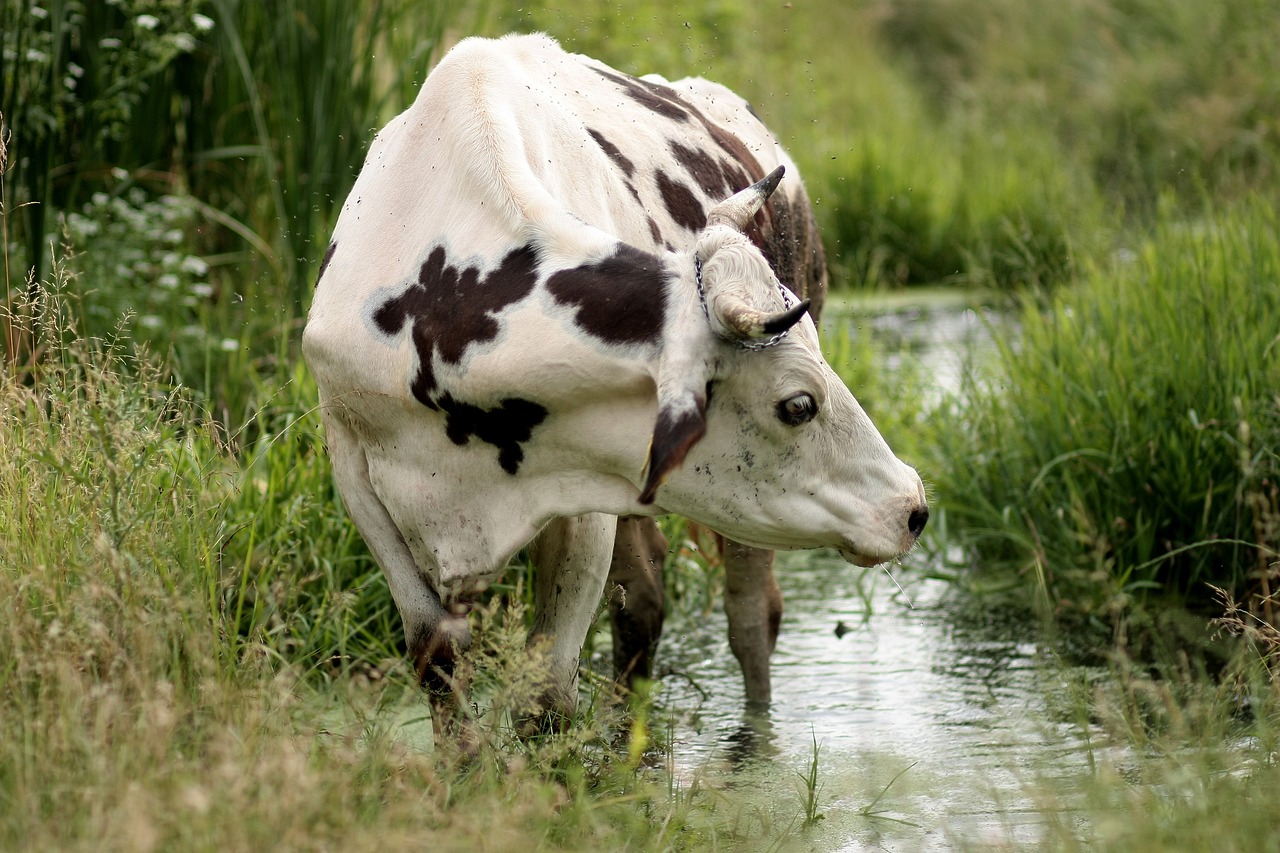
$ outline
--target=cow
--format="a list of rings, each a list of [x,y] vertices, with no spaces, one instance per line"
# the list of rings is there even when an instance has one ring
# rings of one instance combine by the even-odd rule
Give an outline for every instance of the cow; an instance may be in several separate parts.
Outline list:
[[[929,515],[920,476],[894,455],[854,397],[823,359],[813,318],[827,285],[820,243],[794,164],[742,99],[713,82],[634,77],[565,50],[544,34],[461,40],[432,70],[413,104],[378,133],[340,215],[323,260],[303,336],[304,356],[317,382],[327,445],[341,499],[387,579],[419,677],[433,698],[433,721],[449,715],[453,663],[471,638],[459,605],[494,581],[525,546],[535,567],[532,641],[546,642],[550,667],[544,708],[564,718],[576,707],[580,650],[611,571],[624,589],[614,600],[615,664],[631,674],[646,673],[660,627],[663,542],[652,518],[676,512],[726,537],[731,644],[743,665],[749,699],[768,701],[768,662],[782,608],[771,560],[775,549],[833,548],[855,565],[870,566],[899,557],[914,545]]]

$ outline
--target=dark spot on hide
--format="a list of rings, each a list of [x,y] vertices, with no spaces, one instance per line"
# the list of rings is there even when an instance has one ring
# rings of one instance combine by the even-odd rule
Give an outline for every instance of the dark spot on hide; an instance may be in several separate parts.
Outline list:
[[[602,68],[594,68],[599,74],[617,84],[635,101],[647,109],[665,117],[680,122],[687,122],[689,118],[688,107],[674,90],[668,87]]]
[[[664,240],[657,222],[650,216],[646,218],[650,230],[650,234],[655,246],[660,246],[664,244]]]
[[[719,161],[704,150],[686,146],[675,140],[669,140],[669,146],[675,158],[708,197],[719,200],[725,198],[741,187],[734,187],[726,178],[726,174]],[[734,171],[741,173],[740,169]]]
[[[635,167],[634,163],[623,154],[618,147],[609,141],[600,133],[594,130],[588,129],[588,132],[607,156],[630,178],[634,175]]]
[[[317,287],[321,279],[322,279],[336,249],[336,242],[330,242],[324,255],[317,275]]]
[[[641,504],[652,504],[658,489],[671,471],[679,467],[692,447],[706,432],[706,400],[694,394],[694,406],[675,413],[669,405],[660,410],[651,443],[648,474],[644,488],[638,499]]]
[[[695,232],[701,230],[706,224],[706,213],[701,202],[686,185],[659,170],[656,174],[656,182],[664,204],[674,221],[682,227]]]
[[[825,255],[811,206],[802,190],[792,201],[776,192],[767,205],[770,215],[769,228],[761,232],[759,246],[762,253],[779,279],[788,286],[802,299],[810,302],[809,313],[817,323],[824,302],[828,285]]]
[[[374,323],[387,335],[399,334],[407,322],[411,323],[413,340],[419,356],[418,373],[410,384],[415,397],[430,409],[438,408],[431,396],[438,387],[434,372],[434,355],[451,364],[458,364],[471,344],[491,341],[498,335],[499,325],[494,316],[504,308],[526,297],[533,289],[537,275],[537,254],[531,245],[511,251],[497,268],[481,279],[477,268],[471,267],[461,270],[449,265],[442,246],[433,250],[421,268],[418,279],[399,296],[388,299],[373,314]]]
[[[487,409],[455,399],[449,392],[437,396],[438,386],[434,371],[434,358],[457,365],[471,344],[495,340],[501,328],[494,315],[529,295],[537,280],[537,254],[530,245],[510,251],[495,270],[481,278],[478,268],[459,269],[449,264],[442,246],[433,250],[421,267],[417,282],[411,283],[401,295],[386,300],[373,314],[374,323],[387,335],[398,335],[408,323],[419,358],[418,370],[410,385],[412,393],[425,407],[445,413],[447,434],[456,445],[464,445],[473,437],[495,446],[502,470],[514,475],[525,457],[520,443],[530,440],[533,430],[547,417],[547,410],[538,404],[518,398],[505,398],[497,408]]]
[[[576,308],[575,324],[595,337],[612,344],[644,344],[658,341],[665,322],[668,273],[659,257],[620,243],[614,254],[600,261],[555,273],[547,281],[547,289],[559,303]]]
[[[715,143],[729,156],[731,163],[736,164],[745,172],[745,179],[741,177],[731,182],[734,192],[762,179],[766,172],[747,145],[729,131],[709,120],[699,114],[702,124]],[[728,176],[728,164],[726,164],[726,173]]]
[[[669,143],[673,154],[692,179],[714,203],[762,179],[767,172],[748,146],[739,137],[712,121],[674,88],[598,69],[599,73],[619,85],[636,101],[652,111],[685,124],[695,118],[723,156],[716,158],[723,183],[718,189],[708,142],[689,137]],[[828,279],[823,248],[809,199],[802,192],[791,201],[776,192],[745,231],[781,279],[802,297],[812,299],[810,311],[816,318],[823,304]],[[687,186],[659,173],[658,184],[664,203],[676,222],[693,231],[705,225],[705,213]],[[753,116],[760,117],[747,105]]]
[[[495,409],[486,409],[454,399],[450,394],[446,393],[437,400],[438,408],[447,415],[446,432],[451,441],[460,446],[466,445],[472,437],[495,446],[499,452],[499,465],[509,474],[515,475],[524,457],[522,443],[530,440],[534,429],[544,421],[548,413],[543,406],[528,400],[517,398],[507,398]]]

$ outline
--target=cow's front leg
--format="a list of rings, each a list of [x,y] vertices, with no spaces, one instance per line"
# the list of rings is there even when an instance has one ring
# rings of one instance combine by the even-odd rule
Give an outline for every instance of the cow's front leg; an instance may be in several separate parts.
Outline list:
[[[534,567],[535,615],[529,638],[530,645],[541,640],[549,643],[549,683],[543,697],[543,715],[561,723],[571,717],[576,707],[580,656],[585,639],[603,591],[615,535],[616,521],[614,516],[594,513],[576,517],[556,519],[549,523],[532,543],[530,554]],[[534,721],[531,727],[536,730],[543,721]]]
[[[461,740],[464,752],[472,748],[475,735],[468,724],[466,708],[468,686],[463,671],[456,666],[459,656],[469,648],[471,640],[470,628],[463,613],[445,615],[431,628],[424,627],[408,638],[408,647],[421,685],[427,692],[430,705],[434,740],[438,745],[443,737]]]
[[[653,661],[661,634],[664,616],[663,571],[668,545],[654,518],[632,516],[619,518],[607,583],[613,642],[613,662],[617,681],[632,689],[636,678],[652,678]]]
[[[420,683],[427,689],[432,709],[433,732],[437,745],[443,736],[457,736],[465,696],[455,677],[454,664],[458,655],[470,646],[471,636],[465,616],[447,610],[416,564],[403,536],[372,484],[367,455],[339,406],[327,405],[322,410],[327,442],[335,476],[340,486],[345,506],[386,577],[394,601],[401,616],[410,657],[415,666]]]
[[[774,574],[774,552],[744,545],[725,539],[724,554],[726,580],[725,603],[731,648],[742,669],[747,703],[755,705],[767,705],[771,699],[769,660],[777,640],[783,608],[781,591]]]

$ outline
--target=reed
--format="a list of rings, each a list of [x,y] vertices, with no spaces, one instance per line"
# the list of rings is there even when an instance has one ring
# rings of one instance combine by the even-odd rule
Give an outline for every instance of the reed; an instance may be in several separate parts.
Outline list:
[[[1012,566],[1054,609],[1103,617],[1127,613],[1134,601],[1165,594],[1203,610],[1211,602],[1207,583],[1269,595],[1280,548],[1277,495],[1280,436],[1280,342],[1272,319],[1280,308],[1280,252],[1274,208],[1259,198],[1220,210],[1195,224],[1165,224],[1111,264],[1095,269],[1075,288],[1062,291],[1042,302],[1027,298],[1016,315],[1021,334],[997,339],[998,353],[991,370],[975,379],[945,412],[935,436],[939,494],[954,530],[960,528],[978,566]]]

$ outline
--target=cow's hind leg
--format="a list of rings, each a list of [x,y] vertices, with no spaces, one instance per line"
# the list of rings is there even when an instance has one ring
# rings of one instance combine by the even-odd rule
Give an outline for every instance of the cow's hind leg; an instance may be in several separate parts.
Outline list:
[[[593,513],[577,517],[554,519],[531,544],[530,556],[534,566],[535,615],[529,643],[548,642],[549,680],[542,700],[543,716],[561,723],[573,715],[577,703],[578,671],[583,644],[602,594],[615,535],[616,521],[614,516]],[[533,720],[527,728],[537,730],[545,720]]]
[[[454,678],[454,665],[457,655],[469,647],[471,639],[469,627],[464,616],[448,612],[417,566],[403,537],[372,485],[366,455],[356,435],[338,412],[325,407],[323,414],[326,438],[335,475],[340,485],[346,509],[383,571],[403,623],[409,653],[415,665],[419,679],[428,692],[432,707],[433,731],[438,744],[442,734],[456,734],[464,696]]]
[[[777,640],[783,608],[781,591],[774,574],[774,552],[756,548],[725,539],[724,554],[726,579],[725,602],[731,648],[742,669],[747,703],[754,705],[767,705],[771,699],[769,660]]]
[[[613,662],[617,680],[631,689],[636,679],[652,678],[653,661],[661,634],[664,616],[663,570],[668,544],[655,519],[647,517],[623,517],[618,519],[617,531],[607,583],[613,641]]]

